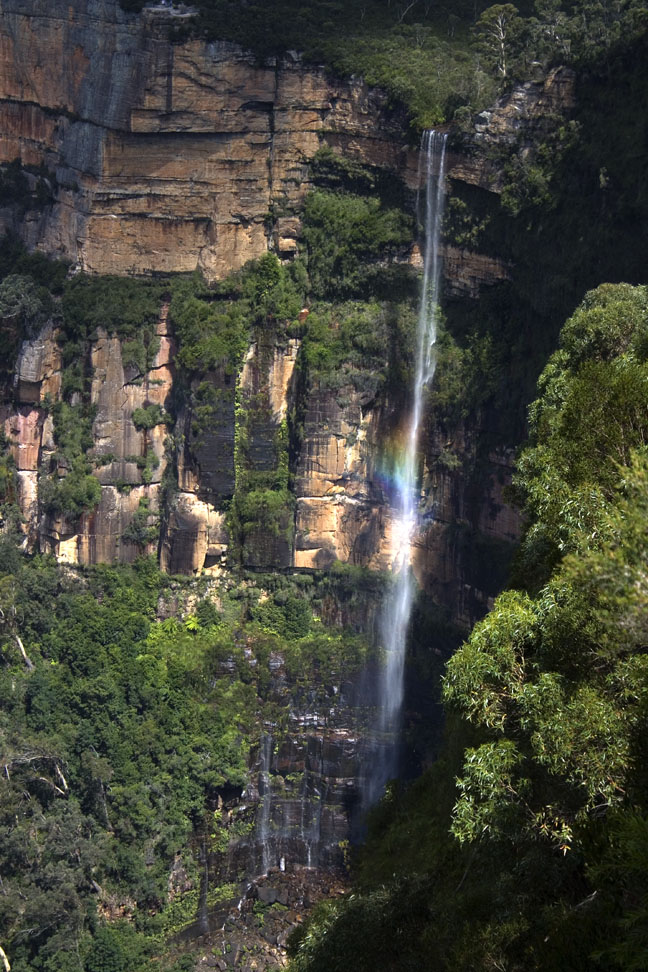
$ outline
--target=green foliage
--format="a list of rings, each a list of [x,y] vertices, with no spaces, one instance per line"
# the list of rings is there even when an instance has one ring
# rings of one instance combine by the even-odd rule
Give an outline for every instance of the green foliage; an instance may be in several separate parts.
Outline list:
[[[235,374],[247,346],[250,327],[270,317],[285,321],[295,319],[301,307],[303,299],[294,281],[294,271],[281,265],[276,256],[268,253],[256,261],[252,261],[241,271],[232,275],[210,290],[199,277],[178,281],[174,288],[170,314],[180,345],[178,360],[190,372],[199,371],[203,373],[221,368],[229,375]]]
[[[477,249],[481,241],[482,236],[490,221],[490,216],[486,214],[480,214],[470,207],[467,201],[458,196],[452,196],[447,200],[444,220],[443,233],[446,240],[460,247],[470,249]]]
[[[463,346],[456,341],[445,326],[441,326],[435,347],[436,366],[435,379],[428,396],[428,408],[434,419],[447,430],[455,428],[471,416],[478,415],[480,410],[497,391],[503,365],[498,348],[490,334],[471,333],[465,337]]]
[[[380,200],[372,196],[365,197],[348,193],[342,194],[317,188],[306,197],[304,208],[302,235],[307,257],[307,264],[311,288],[314,296],[335,299],[363,295],[389,285],[394,275],[384,268],[375,266],[378,261],[391,261],[405,247],[409,246],[413,234],[412,219],[403,210],[385,207]]]
[[[23,246],[13,236],[5,235],[0,244],[0,334],[3,344],[4,356],[0,371],[10,374],[22,340],[35,337],[39,329],[49,317],[56,317],[56,306],[49,292],[58,293],[67,269],[65,264],[50,261],[41,254],[28,254]]]
[[[51,460],[53,471],[49,474],[43,469],[39,478],[39,499],[44,510],[50,514],[77,517],[83,512],[94,509],[98,504],[101,497],[101,487],[98,481],[92,474],[92,463],[87,454],[89,449],[93,446],[92,423],[95,413],[94,407],[82,405],[71,405],[59,400],[52,408],[54,423],[54,437],[57,449]],[[59,475],[60,466],[65,470],[64,475]]]
[[[330,146],[325,144],[315,153],[310,162],[311,181],[316,188],[339,193],[349,193],[361,196],[378,196],[385,207],[407,209],[409,194],[401,179],[393,173],[375,166],[368,165],[334,152]]]
[[[241,526],[244,532],[248,531],[252,528],[257,526],[266,531],[277,533],[279,529],[285,511],[290,510],[293,498],[291,493],[287,489],[257,488],[251,488],[243,491],[241,495],[237,497],[236,507]]]
[[[597,545],[609,503],[619,482],[619,467],[629,465],[632,450],[644,444],[648,429],[646,408],[648,381],[646,334],[648,326],[648,306],[645,288],[625,285],[605,285],[588,294],[581,307],[565,325],[560,350],[553,355],[538,383],[543,396],[530,406],[530,421],[535,443],[520,458],[514,485],[533,522],[522,545],[520,564],[533,563],[535,573],[544,566],[545,573],[562,553]]]
[[[240,704],[230,702],[231,686],[222,685],[212,672],[214,641],[171,621],[154,624],[154,608],[165,579],[145,561],[132,568],[98,567],[76,582],[49,561],[19,561],[12,568],[12,615],[36,667],[30,674],[18,656],[2,652],[0,722],[4,782],[0,798],[1,867],[5,892],[0,910],[3,946],[21,968],[19,957],[79,951],[87,956],[87,968],[140,968],[155,943],[126,924],[97,928],[92,919],[98,884],[112,895],[134,899],[142,909],[161,909],[166,901],[168,869],[216,786],[242,783],[245,773],[245,749],[239,728]],[[3,617],[7,618],[8,600],[3,599]]]
[[[395,103],[405,105],[413,133],[452,121],[455,111],[466,105],[477,111],[491,103],[496,89],[492,79],[484,69],[482,62],[467,42],[466,26],[472,22],[472,16],[465,17],[461,25],[454,8],[443,11],[447,20],[441,30],[423,18],[409,25],[402,24],[370,37],[349,38],[338,44],[334,65],[341,74],[361,72],[368,83],[385,88]]]
[[[280,263],[276,255],[269,253],[250,263],[241,273],[237,281],[241,296],[249,302],[254,322],[259,323],[269,319],[277,319],[287,322],[296,317],[303,303],[303,297],[299,289],[299,277],[294,268],[287,268]]]
[[[518,567],[535,591],[541,577],[545,582],[534,598],[519,592],[505,593],[448,666],[445,697],[476,724],[505,737],[475,749],[468,758],[455,818],[455,832],[464,839],[473,839],[485,820],[502,832],[514,807],[525,820],[516,824],[522,832],[527,827],[570,847],[575,826],[583,826],[595,806],[622,803],[629,792],[632,739],[643,705],[643,658],[631,656],[642,641],[635,624],[623,619],[642,615],[642,583],[634,573],[644,547],[639,523],[644,521],[645,456],[632,451],[644,445],[648,428],[648,374],[645,369],[644,337],[648,321],[645,288],[603,286],[591,294],[564,327],[560,350],[552,357],[540,381],[541,396],[530,409],[534,442],[519,458],[516,484],[531,519]],[[492,755],[500,745],[515,746],[515,762],[490,771]]]
[[[340,389],[350,385],[368,401],[374,399],[390,378],[409,365],[409,354],[414,320],[412,308],[408,305],[393,305],[375,302],[354,301],[341,304],[314,304],[309,315],[303,340],[301,361],[311,378],[318,378],[322,388]]]
[[[101,487],[98,481],[91,473],[91,465],[84,457],[79,456],[72,459],[63,477],[50,478],[41,476],[39,480],[39,499],[43,509],[49,514],[68,516],[74,519],[83,513],[95,509],[101,498]]]
[[[645,31],[647,21],[645,8],[640,0],[601,3],[581,0],[577,3],[564,3],[559,0],[538,0],[534,5],[534,16],[521,17],[518,9],[513,4],[498,4],[483,10],[474,28],[476,49],[483,55],[485,63],[501,81],[511,77],[524,78],[529,76],[538,65],[546,67],[552,64],[574,64],[580,67],[609,59],[614,48],[635,39]]]
[[[137,508],[130,522],[122,534],[122,540],[134,544],[141,550],[151,543],[156,543],[159,537],[159,516],[151,514],[149,499],[141,498]]]
[[[10,322],[20,329],[20,333],[30,337],[34,337],[38,329],[45,321],[51,306],[49,294],[45,288],[38,286],[31,276],[11,274],[4,278],[0,284],[0,316],[5,324]]]
[[[3,430],[0,430],[0,523],[4,531],[11,531],[11,527],[17,525],[20,514],[17,504],[17,485],[16,464],[10,448],[10,442]]]
[[[62,306],[66,335],[71,339],[84,339],[89,336],[99,327],[122,338],[140,337],[144,332],[154,330],[158,318],[163,290],[161,284],[155,280],[106,275],[94,276],[78,273],[68,281],[63,295]]]
[[[168,422],[168,417],[160,405],[156,403],[141,406],[132,412],[132,421],[138,431],[148,431],[158,425]]]
[[[21,211],[41,209],[53,201],[53,193],[56,186],[56,175],[43,165],[39,167],[23,165],[19,157],[7,164],[0,165],[0,204],[17,206]]]
[[[485,61],[500,78],[506,79],[511,71],[511,63],[520,52],[523,26],[523,22],[518,10],[512,3],[494,5],[483,11],[475,27],[478,48],[483,55]]]
[[[235,491],[228,514],[229,535],[238,547],[243,563],[270,566],[275,563],[275,556],[262,554],[264,546],[276,540],[284,541],[286,546],[292,543],[295,498],[289,487],[289,433],[286,419],[277,428],[269,400],[262,394],[260,404],[257,396],[245,393],[239,387],[238,392],[239,401],[236,410],[235,447]],[[253,443],[262,441],[263,460],[256,462],[253,453]],[[266,441],[274,428],[272,444]]]
[[[602,812],[616,807],[621,830],[612,829],[614,847],[642,837],[640,820],[626,814],[634,806],[645,810],[645,780],[635,761],[647,711],[645,646],[647,589],[645,581],[648,463],[644,447],[648,412],[648,377],[645,372],[646,294],[644,287],[605,286],[590,294],[563,329],[561,347],[551,359],[539,383],[541,396],[531,409],[534,444],[522,454],[516,481],[531,518],[520,567],[536,595],[506,592],[448,665],[444,697],[485,734],[485,742],[466,750],[453,817],[453,832],[461,841],[474,842],[485,835],[512,839],[519,845],[530,839],[547,839],[566,853],[575,847],[589,856],[591,878],[607,886],[608,901],[619,895],[634,866],[608,853],[601,858],[591,835]],[[625,968],[640,968],[645,932],[644,912],[626,910],[622,920],[614,920],[613,942],[598,953]],[[608,877],[616,865],[621,884],[611,891]]]
[[[64,369],[64,394],[83,390],[81,363],[88,340],[95,336],[97,328],[103,328],[108,334],[118,336],[122,342],[122,358],[125,369],[132,369],[141,375],[151,368],[159,346],[156,329],[164,291],[163,284],[158,281],[106,275],[97,276],[79,273],[66,282],[61,303],[62,317],[62,345]]]
[[[146,959],[152,952],[150,939],[139,933],[128,922],[119,922],[100,926],[94,934],[92,943],[84,963],[85,972],[135,972],[142,967]]]
[[[614,966],[629,972],[639,972],[645,964],[646,949],[648,945],[648,821],[645,815],[633,811],[613,817],[609,832],[607,845],[601,859],[592,869],[592,876],[601,894],[608,900],[614,917],[615,935],[600,949],[600,957]]]
[[[520,442],[526,435],[526,411],[539,375],[556,345],[560,327],[589,289],[604,280],[644,283],[647,216],[645,177],[644,124],[640,93],[647,87],[648,35],[637,38],[629,31],[628,42],[611,49],[605,63],[592,64],[576,78],[576,106],[569,114],[546,118],[543,126],[535,131],[533,150],[528,152],[528,141],[493,154],[493,164],[506,180],[500,204],[492,194],[452,179],[445,231],[459,245],[464,238],[472,249],[471,236],[483,252],[503,258],[510,280],[481,290],[478,301],[448,300],[444,306],[447,330],[461,352],[470,341],[487,339],[490,345],[487,391],[474,418],[480,426],[479,448],[487,455],[495,444]],[[470,388],[484,388],[478,373],[476,386],[471,377]],[[440,385],[445,376],[441,367],[434,379]],[[454,375],[459,369],[450,361]],[[461,408],[461,390],[456,397]]]
[[[263,628],[288,638],[302,638],[310,632],[312,612],[309,603],[305,598],[279,591],[273,597],[254,607],[251,611],[251,619],[259,623]]]
[[[188,291],[174,295],[171,312],[175,328],[180,340],[179,362],[190,371],[224,367],[228,374],[234,373],[245,347],[247,334],[246,324],[241,308],[236,305],[228,308],[224,311]]]
[[[361,639],[332,632],[313,619],[306,586],[288,577],[270,577],[276,590],[264,603],[261,589],[249,581],[229,593],[227,583],[220,592],[222,611],[210,600],[199,601],[194,616],[157,621],[155,607],[168,586],[170,598],[194,597],[201,586],[190,582],[186,590],[160,573],[152,560],[140,560],[132,567],[101,566],[78,574],[46,558],[27,559],[5,537],[0,554],[0,860],[3,892],[0,896],[0,938],[14,968],[105,968],[135,972],[165,954],[164,938],[195,919],[200,878],[188,847],[195,827],[201,827],[220,792],[242,787],[246,783],[248,751],[267,717],[281,727],[288,716],[285,691],[316,704],[328,698],[331,677],[346,678],[364,662],[366,645]],[[213,854],[226,853],[230,839],[249,836],[250,821],[223,822],[214,818]],[[169,871],[180,853],[194,887],[168,901]],[[236,896],[238,888],[228,885],[210,889],[208,907]],[[123,909],[128,920],[103,923],[96,914],[106,901],[111,909]],[[272,684],[268,663],[271,651],[283,659],[283,674]],[[276,608],[276,615],[253,610],[265,603]],[[31,668],[18,650],[17,637],[22,640]],[[144,526],[149,515],[144,502],[139,511]]]
[[[428,915],[427,889],[421,882],[411,881],[390,889],[383,888],[365,896],[353,896],[342,905],[332,901],[323,902],[314,911],[306,928],[298,928],[289,941],[289,953],[292,957],[291,968],[297,972],[344,972],[351,967],[358,972],[370,972],[380,964],[387,968],[414,968],[420,944],[417,938],[422,916]],[[357,946],[359,939],[364,943],[361,949]]]
[[[17,237],[11,234],[7,234],[3,237],[0,249],[0,277],[4,278],[10,274],[31,276],[37,285],[47,288],[51,293],[59,295],[63,287],[69,265],[63,261],[53,260],[38,252],[28,253],[24,246]]]

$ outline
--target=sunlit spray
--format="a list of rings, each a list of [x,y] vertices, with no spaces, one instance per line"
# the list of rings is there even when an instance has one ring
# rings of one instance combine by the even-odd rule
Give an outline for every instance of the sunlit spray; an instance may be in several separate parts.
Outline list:
[[[366,805],[370,805],[381,796],[386,782],[397,773],[397,742],[401,724],[406,646],[414,589],[411,567],[411,548],[418,517],[418,450],[426,388],[434,377],[440,282],[442,265],[440,245],[445,195],[444,185],[447,135],[430,130],[422,135],[419,169],[419,214],[424,231],[423,276],[417,326],[411,403],[402,450],[397,461],[393,483],[394,501],[394,518],[392,532],[391,566],[394,582],[382,617],[381,634],[385,655],[380,675],[376,728],[381,756],[369,770]]]

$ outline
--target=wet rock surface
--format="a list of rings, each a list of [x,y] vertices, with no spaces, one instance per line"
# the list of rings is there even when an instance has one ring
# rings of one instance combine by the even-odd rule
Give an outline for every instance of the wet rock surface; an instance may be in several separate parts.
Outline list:
[[[216,969],[222,972],[231,969],[252,972],[282,968],[287,965],[286,940],[304,921],[308,913],[319,901],[343,895],[350,888],[344,869],[309,868],[298,865],[287,865],[284,871],[272,867],[267,874],[243,886],[239,899],[233,898],[207,912],[178,935],[171,949],[194,954],[196,970]]]

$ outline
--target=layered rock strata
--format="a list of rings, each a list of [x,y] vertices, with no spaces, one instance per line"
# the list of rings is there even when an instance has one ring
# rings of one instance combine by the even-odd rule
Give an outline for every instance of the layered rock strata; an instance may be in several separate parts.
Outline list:
[[[389,559],[392,513],[376,469],[380,449],[377,441],[380,415],[363,405],[361,396],[351,387],[333,391],[318,384],[310,393],[304,424],[303,442],[295,474],[296,512],[296,534],[294,564],[296,568],[325,569],[337,560],[381,570],[389,569]]]
[[[264,66],[235,45],[197,40],[171,43],[177,12],[149,7],[140,15],[126,15],[114,0],[74,0],[55,12],[39,0],[2,0],[0,27],[0,161],[46,166],[52,199],[40,209],[7,207],[0,215],[28,244],[97,272],[140,273],[201,269],[211,279],[221,277],[272,248],[287,261],[300,249],[300,206],[309,188],[309,160],[324,142],[347,157],[395,172],[412,191],[417,185],[418,153],[407,146],[399,118],[388,111],[384,97],[358,81],[341,82],[291,56]],[[172,391],[174,347],[162,314],[158,357],[146,377],[124,371],[118,338],[97,334],[87,366],[95,409],[92,458],[101,488],[100,506],[74,523],[44,515],[38,504],[37,476],[55,451],[52,418],[44,404],[60,396],[60,357],[51,328],[22,348],[13,392],[15,405],[3,405],[2,419],[16,458],[19,500],[29,541],[75,564],[131,559],[141,552],[153,552],[163,476],[176,485],[168,496],[159,553],[161,565],[171,572],[220,571],[232,549],[224,510],[237,488],[237,424],[235,392],[263,403],[250,411],[248,472],[259,473],[276,462],[277,433],[299,396],[293,376],[299,353],[296,341],[254,337],[240,376],[209,375],[223,402],[216,420],[195,440],[188,406],[176,414],[172,450],[164,449],[168,428],[136,429],[132,411],[154,401],[164,407]],[[303,434],[293,459],[294,507],[273,530],[244,528],[236,539],[244,565],[261,569],[326,569],[335,559],[383,571],[390,568],[390,495],[379,464],[385,414],[348,388],[333,392],[315,380],[299,403],[304,415]],[[466,478],[462,470],[445,470],[430,450],[427,501],[430,521],[417,541],[416,568],[421,583],[465,621],[484,599],[466,578],[449,529],[458,523],[494,540],[514,538],[518,526],[502,498],[500,481],[508,477],[508,455],[489,458],[487,495],[476,504],[465,499]],[[520,152],[549,113],[573,104],[573,77],[561,69],[542,82],[526,84],[500,100],[449,158],[449,178],[494,194],[502,190],[490,150],[503,145]],[[445,291],[454,298],[471,299],[511,275],[511,266],[496,255],[449,244],[445,250]],[[126,539],[136,514],[148,529],[142,543]],[[419,258],[414,245],[409,259],[415,266]],[[463,455],[474,455],[474,436]]]
[[[307,163],[327,136],[339,149],[369,163],[401,169],[407,160],[398,125],[387,120],[384,97],[360,82],[336,82],[322,70],[305,69],[296,55],[260,68],[252,55],[229,43],[192,40],[178,45],[168,38],[175,19],[161,10],[126,16],[114,0],[74,0],[54,14],[37,0],[3,0],[0,33],[0,126],[4,135],[0,147],[0,162],[20,158],[27,165],[45,165],[56,172],[55,202],[40,216],[24,220],[17,227],[30,245],[74,260],[85,270],[106,273],[137,273],[202,269],[208,278],[221,277],[267,251],[273,211],[297,209],[309,187]],[[285,254],[294,250],[298,225],[283,217],[274,226],[276,247]]]
[[[173,385],[175,345],[167,327],[166,307],[162,307],[157,327],[158,348],[150,369],[143,375],[123,367],[121,341],[99,330],[89,349],[90,401],[95,413],[92,429],[93,447],[88,454],[102,490],[97,508],[77,519],[46,515],[38,502],[38,476],[45,476],[56,454],[55,427],[50,407],[61,394],[61,351],[50,323],[36,339],[22,343],[14,384],[14,403],[1,406],[4,430],[17,469],[19,504],[28,545],[55,555],[62,562],[84,565],[103,562],[132,561],[142,552],[155,553],[158,545],[154,540],[141,544],[122,539],[143,501],[149,509],[148,525],[153,528],[159,519],[159,494],[167,460],[166,451],[167,425],[163,422],[144,429],[135,426],[132,414],[145,407],[157,404],[164,416]],[[64,467],[56,469],[60,476],[67,475]]]
[[[209,279],[222,277],[273,247],[287,259],[298,250],[299,208],[310,187],[308,162],[323,143],[354,159],[399,173],[411,189],[417,188],[418,156],[407,144],[400,118],[387,111],[386,97],[358,81],[336,81],[326,71],[303,65],[296,54],[260,68],[254,57],[231,43],[193,40],[173,44],[171,34],[178,18],[165,8],[147,9],[140,15],[126,15],[114,0],[75,0],[54,13],[38,0],[2,0],[0,26],[0,163],[19,159],[27,166],[43,166],[52,173],[52,202],[43,209],[0,209],[0,227],[14,229],[32,247],[72,260],[85,270],[102,273],[139,273],[202,270]],[[562,72],[545,85],[527,85],[486,115],[477,136],[486,148],[498,140],[516,137],[546,112],[571,98],[568,78]],[[494,169],[478,154],[453,154],[450,163],[450,176],[497,191]],[[456,261],[451,279],[460,281],[467,262],[467,291],[507,274],[500,262],[469,255]]]

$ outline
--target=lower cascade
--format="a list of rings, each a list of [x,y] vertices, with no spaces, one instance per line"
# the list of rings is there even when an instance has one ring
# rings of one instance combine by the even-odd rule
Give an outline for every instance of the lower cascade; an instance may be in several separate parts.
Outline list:
[[[322,833],[322,804],[328,784],[321,772],[321,763],[318,771],[316,753],[304,753],[303,766],[300,779],[286,781],[277,771],[277,763],[280,759],[300,765],[300,753],[293,753],[291,743],[284,747],[287,751],[282,754],[280,745],[269,731],[261,737],[259,752],[259,793],[260,801],[255,830],[255,843],[261,850],[261,874],[267,874],[272,867],[285,871],[287,860],[309,868],[319,865],[320,843],[326,844],[327,835]],[[258,861],[253,853],[249,869],[254,876],[259,872]],[[273,785],[273,770],[276,780],[281,779],[281,786]],[[329,843],[334,843],[328,834]]]
[[[442,263],[440,245],[445,197],[445,169],[447,134],[428,129],[422,136],[419,166],[419,211],[424,233],[424,256],[422,285],[416,333],[415,356],[409,416],[394,473],[394,517],[392,537],[392,571],[394,582],[382,616],[381,635],[385,658],[379,677],[375,726],[375,749],[367,778],[364,804],[367,809],[381,796],[386,783],[398,770],[398,740],[402,711],[405,655],[414,589],[411,567],[411,546],[418,515],[417,485],[418,473],[418,449],[426,388],[434,377],[436,360],[434,350],[437,335],[439,292]]]

